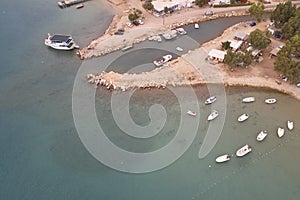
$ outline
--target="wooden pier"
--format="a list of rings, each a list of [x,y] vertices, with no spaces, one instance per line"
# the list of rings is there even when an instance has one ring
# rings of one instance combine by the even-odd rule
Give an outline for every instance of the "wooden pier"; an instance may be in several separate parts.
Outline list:
[[[66,0],[58,2],[58,6],[61,8],[64,8],[77,4],[87,1],[88,0]]]

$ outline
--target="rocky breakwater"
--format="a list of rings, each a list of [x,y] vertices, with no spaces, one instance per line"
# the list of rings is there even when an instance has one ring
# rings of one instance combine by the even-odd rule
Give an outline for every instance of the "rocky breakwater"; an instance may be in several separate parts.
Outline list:
[[[176,63],[179,61],[175,60],[167,64],[173,66],[165,66],[158,68],[154,69],[153,71],[133,74],[129,74],[127,73],[121,74],[113,71],[109,72],[103,72],[96,74],[87,74],[87,80],[89,84],[94,84],[96,88],[100,87],[100,86],[104,87],[109,90],[116,90],[125,91],[131,89],[139,88],[143,89],[160,88],[165,88],[168,86],[176,87],[174,86],[182,86],[195,84],[204,82],[201,78],[199,78],[194,69],[185,69],[185,73],[182,73],[182,69],[179,69]]]

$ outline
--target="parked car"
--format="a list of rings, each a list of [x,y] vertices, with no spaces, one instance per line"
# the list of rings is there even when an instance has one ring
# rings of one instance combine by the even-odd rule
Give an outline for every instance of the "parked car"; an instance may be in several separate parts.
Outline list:
[[[138,19],[137,22],[141,25],[145,24],[144,23],[141,19]]]
[[[136,26],[140,25],[138,21],[133,21],[132,24]]]
[[[113,34],[118,35],[123,35],[125,33],[121,31],[117,31]]]
[[[131,22],[127,22],[126,24],[129,28],[133,27],[133,24]]]
[[[256,22],[252,22],[249,24],[251,27],[256,26]]]
[[[214,14],[213,11],[206,11],[205,14],[207,16],[212,16]]]

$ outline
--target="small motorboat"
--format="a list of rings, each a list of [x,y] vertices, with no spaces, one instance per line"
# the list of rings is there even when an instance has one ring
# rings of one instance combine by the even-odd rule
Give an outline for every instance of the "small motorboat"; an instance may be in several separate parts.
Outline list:
[[[45,45],[58,50],[71,50],[75,48],[79,48],[79,46],[74,43],[73,39],[70,35],[66,35],[56,34],[52,36],[48,33],[48,37],[44,40]]]
[[[182,52],[184,50],[180,47],[176,47],[176,50],[180,52]]]
[[[217,113],[219,112],[215,110],[209,115],[207,120],[210,121],[214,119],[220,114]]]
[[[211,104],[216,101],[216,96],[212,96],[208,98],[205,102],[206,105]]]
[[[163,56],[155,60],[154,60],[153,64],[154,62],[154,65],[158,67],[161,66],[172,59],[172,55],[168,54],[168,55]]]
[[[273,104],[277,102],[277,100],[273,98],[271,99],[267,99],[266,98],[265,103],[269,104]]]
[[[237,150],[236,155],[239,157],[241,157],[247,154],[252,151],[252,148],[248,145],[246,145]]]
[[[249,115],[244,113],[243,115],[242,113],[242,115],[238,117],[238,121],[241,122],[242,122],[248,119],[249,117]]]
[[[195,29],[199,29],[199,24],[197,23],[195,23],[194,26]]]
[[[192,116],[196,116],[198,114],[196,112],[188,110],[187,113],[188,114]]]
[[[227,154],[223,155],[222,155],[216,158],[216,162],[218,163],[222,163],[230,160],[230,156]]]
[[[255,101],[255,97],[245,97],[247,98],[243,98],[242,102],[246,103],[250,103]]]
[[[293,130],[294,126],[294,125],[293,121],[287,121],[287,126],[289,130]]]
[[[84,4],[78,4],[76,7],[76,9],[80,9],[84,7]]]
[[[183,29],[185,28],[180,28],[182,27],[176,29],[176,30],[178,34],[182,35],[186,35],[188,33]]]
[[[277,131],[277,133],[279,138],[283,137],[284,133],[284,129],[280,127],[279,127]]]
[[[262,131],[258,134],[256,139],[258,140],[256,141],[263,141],[267,135],[267,131],[263,130],[265,131]]]

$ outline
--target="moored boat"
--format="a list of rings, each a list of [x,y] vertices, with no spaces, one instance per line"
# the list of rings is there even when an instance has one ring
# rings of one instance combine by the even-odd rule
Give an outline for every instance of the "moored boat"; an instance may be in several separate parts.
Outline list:
[[[59,50],[71,50],[75,48],[79,48],[74,42],[71,36],[69,35],[64,35],[56,34],[52,36],[48,33],[48,37],[45,40],[45,45],[53,48]]]
[[[194,26],[195,29],[199,29],[199,24],[197,23],[195,23]]]
[[[257,141],[261,141],[264,140],[267,135],[267,131],[262,131],[257,135],[257,139],[256,137]]]
[[[280,127],[279,127],[277,131],[277,133],[279,138],[283,137],[284,133],[284,129]]]
[[[78,4],[76,7],[76,9],[80,9],[84,7],[84,4]]]
[[[205,102],[206,105],[211,104],[216,101],[216,96],[212,96],[208,98]]]
[[[294,126],[294,125],[293,121],[287,121],[287,126],[289,130],[293,130]]]
[[[210,121],[214,119],[220,114],[217,113],[219,112],[215,110],[209,115],[207,120]]]
[[[188,114],[192,116],[196,116],[198,114],[196,112],[188,110],[187,113]]]
[[[172,59],[172,55],[168,54],[168,55],[163,56],[155,60],[154,60],[153,64],[154,62],[154,65],[158,67],[161,66]]]
[[[176,50],[180,52],[182,52],[184,50],[180,47],[176,47]]]
[[[187,32],[183,29],[185,28],[180,28],[182,27],[176,29],[176,30],[178,34],[183,35],[187,34]]]
[[[230,160],[230,156],[227,154],[223,155],[222,155],[216,158],[216,162],[219,163],[225,162]]]
[[[252,151],[252,148],[248,145],[246,145],[237,150],[236,155],[239,157],[241,157],[247,154]]]
[[[241,122],[242,122],[248,119],[249,117],[249,115],[244,113],[243,115],[242,113],[242,115],[238,117],[238,121]]]
[[[266,98],[265,103],[270,104],[276,103],[278,101],[276,99],[272,98],[271,99],[267,99]]]
[[[247,98],[243,98],[242,102],[246,103],[250,103],[255,101],[255,97],[245,97]]]

